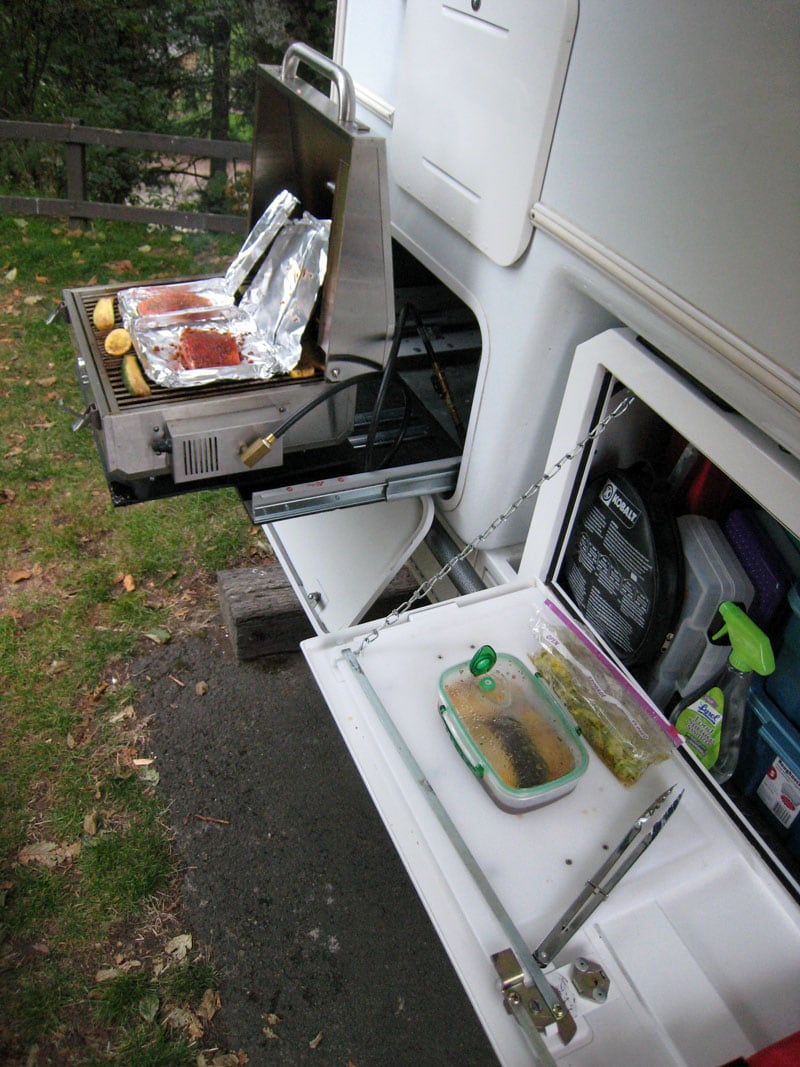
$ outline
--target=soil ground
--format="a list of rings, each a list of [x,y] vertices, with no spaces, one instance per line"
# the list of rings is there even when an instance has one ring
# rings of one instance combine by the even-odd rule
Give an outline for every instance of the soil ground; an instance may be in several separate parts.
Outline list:
[[[153,715],[151,745],[183,865],[183,904],[197,938],[208,946],[220,976],[221,1013],[229,1049],[244,1049],[253,1067],[312,1064],[328,1067],[493,1067],[497,1061],[299,652],[238,664],[220,620],[198,633],[188,633],[133,662],[130,675],[138,690],[137,712]]]

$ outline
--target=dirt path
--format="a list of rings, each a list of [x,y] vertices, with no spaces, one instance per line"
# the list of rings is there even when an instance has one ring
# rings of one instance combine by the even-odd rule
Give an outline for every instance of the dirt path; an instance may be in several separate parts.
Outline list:
[[[495,1058],[299,653],[268,658],[238,667],[223,629],[214,623],[202,634],[184,636],[132,663],[131,676],[139,691],[137,711],[154,715],[151,744],[185,869],[183,899],[196,935],[209,946],[221,976],[222,1019],[232,1049],[244,1048],[253,1067],[309,1064],[363,1067],[493,1067]]]

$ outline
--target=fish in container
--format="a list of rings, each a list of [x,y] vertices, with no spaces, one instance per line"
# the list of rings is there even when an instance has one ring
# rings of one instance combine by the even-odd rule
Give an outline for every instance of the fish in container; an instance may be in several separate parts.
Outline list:
[[[477,651],[470,661],[458,664],[444,671],[439,680],[440,713],[445,726],[463,759],[497,805],[508,812],[523,812],[539,807],[571,792],[588,766],[588,754],[572,722],[542,681],[514,656],[495,652],[488,644]]]

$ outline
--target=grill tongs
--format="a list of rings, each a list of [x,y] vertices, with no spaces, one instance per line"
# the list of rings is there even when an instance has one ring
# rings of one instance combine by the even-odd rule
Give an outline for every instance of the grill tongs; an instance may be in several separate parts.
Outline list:
[[[676,793],[678,786],[674,784],[661,794],[632,825],[623,838],[607,859],[587,882],[582,890],[533,953],[534,959],[543,967],[549,964],[650,845],[676,809],[683,795],[683,789]]]

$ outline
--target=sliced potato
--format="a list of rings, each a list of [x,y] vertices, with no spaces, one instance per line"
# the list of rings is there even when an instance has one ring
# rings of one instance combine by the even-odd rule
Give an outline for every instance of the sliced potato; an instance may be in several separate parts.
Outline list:
[[[95,327],[99,332],[104,332],[113,328],[115,319],[114,302],[114,297],[103,297],[98,300],[93,312],[93,323]]]
[[[112,329],[105,339],[104,346],[106,353],[112,356],[123,356],[131,349],[132,343],[131,337],[127,330],[123,328]]]

